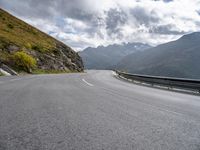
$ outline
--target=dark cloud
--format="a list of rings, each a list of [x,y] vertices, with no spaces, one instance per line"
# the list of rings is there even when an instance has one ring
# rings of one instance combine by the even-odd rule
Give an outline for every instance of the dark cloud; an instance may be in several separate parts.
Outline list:
[[[178,31],[173,29],[173,27],[174,25],[169,24],[167,25],[153,26],[154,27],[150,28],[149,32],[152,33],[160,34],[167,35],[171,35],[169,34],[176,35],[181,35],[185,33],[184,31]]]
[[[67,17],[74,18],[80,20],[90,20],[92,17],[92,13],[88,10],[86,5],[87,1],[85,0],[19,0],[15,0],[9,1],[5,0],[1,0],[0,4],[2,4],[5,8],[14,12],[22,17],[32,17],[46,19],[53,18],[57,15],[59,15],[63,17]]]
[[[196,27],[197,25],[199,29],[200,27],[200,21],[195,21]]]
[[[166,3],[174,1],[172,0],[152,0],[155,1],[162,1]]]
[[[141,25],[142,24],[146,26],[148,26],[153,23],[158,23],[160,19],[158,18],[156,12],[152,11],[151,12],[147,12],[144,8],[140,7],[136,7],[132,9],[131,8],[130,12],[134,18],[135,18],[137,22],[136,23]]]
[[[57,5],[56,4],[55,9],[60,13],[58,14],[64,17],[68,17],[79,20],[88,21],[92,20],[92,19],[94,15],[94,13],[89,10],[91,9],[88,9],[85,3],[87,2],[85,0],[79,1],[81,0],[58,0]]]
[[[98,27],[102,25],[102,19],[100,15],[90,10],[87,5],[88,1],[86,0],[19,0],[14,0],[10,1],[4,0],[0,0],[0,5],[1,5],[8,10],[15,13],[16,15],[24,18],[33,19],[38,19],[49,20],[50,22],[54,22],[59,28],[63,28],[65,25],[63,19],[66,18],[70,18],[85,22],[88,26],[90,28],[86,29],[91,32],[91,33],[95,31]]]
[[[169,2],[172,2],[174,0],[162,0],[167,3]]]
[[[55,2],[56,1],[46,0],[41,0],[43,1],[35,0],[36,1],[30,0],[20,0],[22,1],[15,0],[9,1],[5,0],[1,0],[0,4],[2,5],[0,6],[4,6],[4,8],[10,11],[15,13],[17,15],[21,17],[34,18],[40,18],[45,19],[53,17],[56,13],[54,9],[53,9]]]
[[[196,11],[199,16],[200,14],[200,10],[199,10],[197,11]]]
[[[121,10],[115,9],[111,9],[107,12],[106,13],[107,17],[106,18],[106,28],[109,35],[116,35],[120,37],[121,36],[123,35],[120,32],[120,27],[126,23],[128,18],[127,17],[126,13]]]
[[[100,4],[98,0],[99,6],[95,5],[98,1],[87,0],[0,0],[0,6],[10,12],[14,15],[22,19],[61,40],[67,44],[80,48],[83,45],[92,45],[98,43],[110,43],[118,41],[122,42],[127,40],[131,41],[136,40],[143,42],[143,40],[153,42],[157,40],[161,42],[159,33],[166,36],[169,35],[179,36],[184,33],[176,25],[174,21],[174,25],[168,24],[169,19],[178,20],[182,25],[181,27],[183,31],[187,31],[190,27],[192,23],[198,28],[200,24],[197,17],[197,12],[200,16],[199,6],[194,10],[188,4],[188,8],[191,12],[195,11],[196,15],[194,18],[191,14],[185,15],[176,11],[174,12],[172,8],[168,8],[168,3],[174,7],[179,9],[179,5],[171,0],[151,0],[147,1],[141,0],[118,0],[117,2],[114,0],[111,3],[106,0],[102,0]],[[159,5],[155,1],[160,1],[162,6],[166,5],[165,11],[159,8]],[[150,38],[155,35],[159,38]],[[134,5],[129,6],[131,1]],[[149,37],[148,39],[144,39],[143,37]],[[160,16],[166,16],[161,19]],[[150,34],[152,36],[145,36]],[[92,2],[94,3],[94,8],[93,6]],[[195,30],[193,27],[191,30]]]

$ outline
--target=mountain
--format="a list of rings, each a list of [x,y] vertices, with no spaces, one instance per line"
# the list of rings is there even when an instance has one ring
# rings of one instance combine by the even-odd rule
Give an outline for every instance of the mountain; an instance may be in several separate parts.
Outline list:
[[[31,73],[38,72],[36,73],[43,72],[78,72],[83,71],[83,65],[82,60],[80,56],[68,46],[48,35],[42,32],[19,19],[18,19],[0,8],[0,69],[2,69],[5,65],[13,69],[18,72],[26,72]]]
[[[159,76],[167,76],[171,77],[188,78],[196,78],[200,79],[200,66],[199,68],[200,60],[200,32],[196,32],[184,36],[177,40],[164,44],[158,46],[150,49],[148,51],[135,53],[127,56],[121,60],[118,64],[116,68],[127,72],[139,74],[143,74]]]
[[[121,45],[115,44],[104,47],[105,46],[100,46],[96,48],[90,48],[92,47],[87,48],[79,53],[83,60],[85,68],[90,69],[111,69],[124,57],[130,54],[138,51],[142,51],[151,47],[150,45],[139,43],[128,43]]]

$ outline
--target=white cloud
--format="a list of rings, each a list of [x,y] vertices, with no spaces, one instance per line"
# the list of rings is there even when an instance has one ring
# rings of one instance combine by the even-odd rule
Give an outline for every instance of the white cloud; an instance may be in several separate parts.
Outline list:
[[[71,46],[76,50],[81,50],[89,46],[107,45],[109,44],[127,42],[143,42],[155,45],[173,40],[178,38],[184,34],[187,33],[198,31],[200,26],[200,2],[199,0],[175,0],[171,1],[163,0],[158,1],[152,0],[103,0],[99,1],[89,0],[45,0],[41,1],[37,0],[13,0],[12,2],[5,0],[1,0],[0,5],[5,9],[45,32]]]

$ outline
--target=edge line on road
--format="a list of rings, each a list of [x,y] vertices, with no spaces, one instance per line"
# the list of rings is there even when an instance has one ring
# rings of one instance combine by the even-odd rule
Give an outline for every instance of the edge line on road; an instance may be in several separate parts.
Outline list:
[[[94,86],[94,85],[88,82],[84,79],[82,79],[83,82],[90,86]]]

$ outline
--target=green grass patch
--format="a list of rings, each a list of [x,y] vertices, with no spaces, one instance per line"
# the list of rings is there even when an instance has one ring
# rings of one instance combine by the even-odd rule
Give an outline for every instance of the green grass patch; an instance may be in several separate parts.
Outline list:
[[[13,43],[16,45],[17,45],[22,48],[23,47],[31,47],[28,45],[31,45],[32,49],[43,53],[48,52],[50,52],[56,48],[56,43],[57,41],[53,38],[35,28],[19,19],[11,15],[5,11],[1,9],[0,10],[0,38],[1,42],[6,43]]]
[[[14,53],[11,58],[11,60],[14,65],[15,66],[20,70],[21,70],[31,73],[33,69],[35,69],[37,65],[36,63],[37,63],[35,59],[36,58],[33,58],[30,54],[29,56],[26,52],[22,51],[20,51],[15,53]]]
[[[59,70],[45,70],[39,69],[35,69],[33,72],[33,74],[57,74],[68,73],[72,73],[72,71],[68,70],[63,71]]]
[[[0,8],[0,61],[5,64],[12,67],[15,71],[19,73],[48,74],[71,73],[70,69],[65,71],[57,70],[38,70],[38,68],[43,68],[38,65],[36,60],[38,60],[38,64],[40,61],[46,63],[45,65],[53,65],[47,63],[44,56],[48,55],[49,56],[55,57],[55,59],[61,59],[64,61],[62,57],[62,55],[58,47],[63,47],[67,49],[71,49],[70,48],[52,37],[42,32],[34,27],[15,17]],[[17,48],[13,48],[14,45]],[[73,54],[68,54],[71,55]]]

